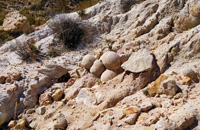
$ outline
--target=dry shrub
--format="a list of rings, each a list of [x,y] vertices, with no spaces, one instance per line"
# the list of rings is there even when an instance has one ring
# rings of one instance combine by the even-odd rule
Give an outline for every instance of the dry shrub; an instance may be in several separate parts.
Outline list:
[[[54,18],[53,21],[48,24],[48,25],[52,30],[58,40],[59,43],[63,43],[65,45],[70,49],[76,49],[84,33],[84,30],[80,22],[74,20],[61,18]]]
[[[39,52],[37,48],[34,44],[35,44],[35,41],[33,40],[27,44],[21,45],[17,47],[17,51],[16,53],[20,56],[23,61],[28,62],[32,62],[37,60],[41,60],[39,58]]]

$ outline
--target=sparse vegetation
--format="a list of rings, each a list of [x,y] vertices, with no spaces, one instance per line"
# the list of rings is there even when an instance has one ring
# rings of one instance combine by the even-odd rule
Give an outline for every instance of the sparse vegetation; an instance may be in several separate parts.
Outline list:
[[[9,11],[7,8],[7,6],[14,8],[15,10],[19,10],[21,14],[26,16],[29,21],[30,24],[33,28],[41,25],[45,23],[48,19],[56,14],[61,13],[68,13],[74,11],[79,11],[81,17],[85,17],[86,15],[84,9],[89,7],[95,4],[101,0],[58,0],[54,1],[46,0],[30,0],[32,1],[22,0],[19,1],[15,0],[5,0],[7,1],[0,0],[0,26],[2,26],[5,16]],[[5,42],[10,40],[19,36],[20,35],[14,35],[9,33],[2,30],[0,30],[0,46],[5,43]],[[33,31],[34,30],[31,30],[27,32],[22,32],[27,34]]]
[[[17,50],[17,54],[20,56],[23,61],[28,62],[32,62],[36,60],[40,61],[39,52],[37,48],[34,44],[35,44],[35,41],[33,40],[27,44],[19,46],[18,46]]]
[[[59,19],[54,21],[49,24],[49,26],[53,31],[56,35],[56,37],[59,43],[63,43],[65,45],[70,49],[75,49],[79,43],[84,33],[84,30],[81,24],[76,21],[68,19],[65,20],[64,18],[59,18]]]
[[[49,56],[54,57],[59,56],[60,55],[59,50],[53,49],[49,52]]]
[[[143,90],[143,94],[147,96],[149,95],[149,93],[148,89],[144,89],[146,90]]]
[[[112,45],[110,44],[108,44],[108,47],[111,52],[112,49]]]

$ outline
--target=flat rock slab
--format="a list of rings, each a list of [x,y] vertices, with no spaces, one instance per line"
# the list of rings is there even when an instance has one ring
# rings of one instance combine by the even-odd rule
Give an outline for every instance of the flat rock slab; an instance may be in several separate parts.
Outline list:
[[[135,73],[138,73],[151,70],[153,67],[153,57],[148,50],[144,49],[140,50],[138,52],[134,52],[130,57],[128,60],[129,61],[124,62],[121,67],[125,70]]]

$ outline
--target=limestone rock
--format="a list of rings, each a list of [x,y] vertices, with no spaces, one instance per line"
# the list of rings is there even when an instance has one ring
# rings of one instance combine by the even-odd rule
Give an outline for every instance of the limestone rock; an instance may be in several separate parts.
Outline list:
[[[29,125],[31,128],[36,129],[36,128],[38,124],[36,121],[32,121]]]
[[[135,123],[137,119],[138,115],[139,114],[135,113],[133,114],[132,114],[127,117],[123,119],[124,122],[130,125],[136,124]]]
[[[192,81],[191,78],[187,77],[183,77],[182,79],[182,83],[186,85],[191,85]]]
[[[95,97],[94,93],[91,92],[90,89],[86,88],[82,88],[76,98],[76,101],[80,102],[81,101],[85,104],[89,106],[92,105],[96,105],[97,102]]]
[[[42,107],[39,107],[35,110],[37,114],[41,115],[45,114],[46,110],[46,107],[44,106],[40,106]]]
[[[52,97],[54,100],[55,101],[59,101],[63,95],[64,92],[62,91],[64,90],[58,89],[53,93]]]
[[[117,77],[117,73],[111,70],[108,70],[108,69],[104,71],[101,76],[101,81],[107,81],[113,79],[116,75]]]
[[[15,12],[11,12],[7,14],[5,20],[4,18],[3,27],[4,31],[13,32],[24,32],[29,30],[30,29],[30,25],[26,17],[22,15],[17,11],[13,11]]]
[[[132,54],[128,60],[129,61],[124,62],[121,67],[126,70],[134,73],[138,73],[146,71],[150,71],[153,67],[153,57],[148,50],[144,49],[140,50],[139,51]]]
[[[200,10],[199,5],[200,7],[200,2],[197,0],[193,0],[191,1],[187,1],[186,5],[180,12],[174,20],[175,26],[176,31],[181,32],[192,28],[198,25],[199,25],[200,21],[199,22],[200,14]]]
[[[52,103],[53,102],[52,99],[48,93],[44,93],[40,95],[39,101],[40,105],[47,105]]]
[[[155,79],[157,80],[153,82],[153,83],[148,90],[149,95],[152,96],[156,96],[154,95],[158,94],[158,91],[162,82],[168,78],[168,76],[162,75],[160,75],[158,79]]]
[[[120,58],[118,54],[114,52],[110,51],[109,51],[105,53],[101,56],[101,58],[100,59],[104,65],[107,69],[112,70],[114,71],[119,69],[120,67]]]
[[[174,79],[170,78],[168,78],[168,79],[162,82],[160,87],[158,91],[159,94],[163,94],[173,96],[175,96],[178,89],[177,84],[176,86],[176,81]]]
[[[96,76],[98,77],[105,71],[105,67],[101,62],[100,60],[96,60],[93,64],[91,68],[90,67],[90,72]]]
[[[189,104],[185,104],[185,105],[181,107],[174,113],[168,117],[168,120],[166,120],[162,119],[158,121],[155,125],[155,127],[157,130],[170,129],[185,129],[192,125],[195,121],[196,120],[196,116],[195,116],[197,107],[193,105]]]
[[[93,55],[88,55],[84,56],[82,60],[81,65],[87,69],[90,69],[96,59]]]
[[[68,124],[66,118],[65,120],[65,115],[61,113],[60,113],[56,115],[53,122],[54,124],[53,125],[54,129],[62,129],[62,130],[66,129],[66,128]]]
[[[44,68],[38,69],[38,72],[46,75],[51,78],[59,78],[64,75],[67,74],[68,70],[68,69],[65,68],[60,65],[46,65]]]
[[[198,82],[199,81],[197,73],[192,69],[190,68],[185,68],[182,70],[182,74],[187,77],[192,78],[190,79],[196,82]]]
[[[139,105],[141,109],[141,111],[145,112],[149,110],[153,107],[153,104],[151,102],[147,101],[143,102],[140,104]]]

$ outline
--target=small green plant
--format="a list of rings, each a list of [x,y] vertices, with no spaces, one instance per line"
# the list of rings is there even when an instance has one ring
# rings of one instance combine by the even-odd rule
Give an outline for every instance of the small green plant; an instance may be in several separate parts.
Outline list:
[[[143,90],[143,94],[147,96],[149,95],[149,93],[148,89],[144,89],[146,90]]]
[[[108,48],[111,52],[112,48],[112,45],[110,44],[108,44]]]

